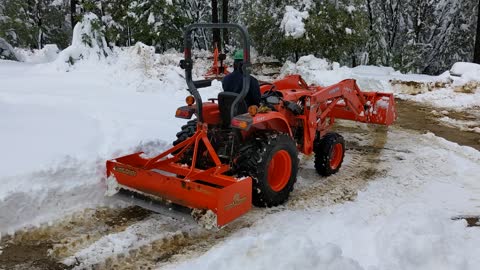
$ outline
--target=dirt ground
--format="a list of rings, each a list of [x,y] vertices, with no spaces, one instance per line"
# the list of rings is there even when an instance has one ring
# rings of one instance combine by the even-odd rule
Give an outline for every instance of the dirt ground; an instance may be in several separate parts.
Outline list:
[[[409,101],[400,100],[396,100],[398,114],[398,118],[394,126],[398,126],[402,128],[423,133],[426,132],[431,132],[438,136],[459,144],[472,147],[480,151],[480,134],[475,132],[458,130],[458,128],[450,127],[439,123],[439,119],[444,115],[448,115],[448,117],[456,120],[471,121],[475,122],[480,127],[480,118],[479,114],[480,110],[472,110],[469,112],[459,112],[442,108],[435,108],[422,104]]]
[[[114,255],[98,263],[87,264],[78,259],[76,264],[68,266],[62,263],[64,259],[89,246],[104,236],[121,232],[130,226],[141,223],[158,214],[136,207],[130,207],[122,209],[99,208],[86,210],[49,225],[17,232],[10,236],[3,236],[0,240],[0,269],[117,269],[153,269],[170,263],[187,259],[203,253],[236,231],[251,226],[254,221],[266,215],[288,209],[301,209],[306,207],[330,205],[341,202],[354,200],[358,191],[362,189],[377,175],[384,173],[375,167],[378,162],[386,141],[388,128],[373,126],[363,128],[346,125],[340,125],[335,128],[339,133],[368,138],[372,142],[367,145],[361,145],[356,142],[347,140],[347,154],[350,160],[339,173],[330,177],[320,179],[311,165],[313,157],[302,157],[299,179],[288,203],[283,206],[270,209],[254,209],[244,217],[219,230],[211,231],[204,229],[187,229],[172,219],[172,225],[165,226],[165,230],[171,231],[170,235],[149,242],[139,247],[133,248],[124,254]],[[391,127],[417,133],[431,132],[448,140],[480,150],[480,134],[442,125],[437,120],[442,116],[432,111],[448,111],[448,116],[453,119],[475,121],[480,122],[479,116],[474,113],[462,113],[431,107],[408,101],[397,100],[398,119],[395,125]]]

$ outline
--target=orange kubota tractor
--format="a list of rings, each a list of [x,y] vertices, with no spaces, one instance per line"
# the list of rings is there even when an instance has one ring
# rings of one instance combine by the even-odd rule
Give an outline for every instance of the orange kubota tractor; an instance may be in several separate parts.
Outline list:
[[[244,99],[248,91],[250,76],[250,44],[246,29],[236,24],[195,24],[187,27],[185,35],[185,59],[181,61],[181,67],[185,69],[187,87],[192,96],[187,97],[185,106],[177,109],[176,117],[190,119],[195,115],[196,119],[188,121],[179,132],[172,148],[153,158],[145,157],[141,152],[107,161],[107,184],[111,193],[123,194],[123,198],[134,198],[143,207],[152,208],[151,197],[164,199],[169,204],[169,208],[179,205],[183,208],[209,210],[216,214],[217,226],[223,226],[249,211],[253,205],[260,207],[270,207],[285,203],[296,182],[299,163],[298,156],[299,152],[306,155],[315,154],[315,168],[320,175],[327,176],[336,173],[340,168],[345,154],[345,144],[342,135],[329,131],[336,119],[345,119],[367,123],[390,125],[396,118],[395,104],[392,94],[361,91],[354,80],[346,80],[328,87],[310,86],[297,74],[261,86],[262,100],[261,105],[247,107]],[[204,81],[192,81],[192,31],[199,28],[235,28],[242,34],[244,47],[243,88],[240,94],[221,92],[216,98],[204,103],[197,89],[209,84]],[[166,211],[170,216],[173,211]]]

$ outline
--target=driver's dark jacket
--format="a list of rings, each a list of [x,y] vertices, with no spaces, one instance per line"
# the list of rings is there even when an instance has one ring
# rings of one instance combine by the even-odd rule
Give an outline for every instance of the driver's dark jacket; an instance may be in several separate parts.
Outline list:
[[[223,78],[222,83],[223,88],[225,92],[241,93],[243,85],[243,74],[238,70],[236,70],[231,73]],[[259,84],[257,79],[250,75],[250,85],[249,90],[245,98],[247,106],[255,105],[259,105],[261,96],[260,93],[260,89]]]

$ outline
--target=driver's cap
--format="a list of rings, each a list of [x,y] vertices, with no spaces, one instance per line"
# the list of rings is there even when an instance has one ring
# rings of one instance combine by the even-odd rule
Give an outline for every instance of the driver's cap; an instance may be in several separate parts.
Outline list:
[[[234,54],[234,60],[242,60],[244,59],[244,55],[243,50],[236,50]]]

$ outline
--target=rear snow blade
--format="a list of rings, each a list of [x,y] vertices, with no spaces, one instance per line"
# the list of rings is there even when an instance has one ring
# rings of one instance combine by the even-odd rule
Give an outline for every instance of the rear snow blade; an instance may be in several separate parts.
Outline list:
[[[120,189],[118,193],[114,195],[114,198],[121,200],[154,212],[166,216],[170,217],[177,220],[190,222],[194,220],[190,213],[191,209],[176,204],[164,202],[164,201],[154,199],[149,196],[143,195],[137,192],[132,191],[124,189]]]
[[[206,212],[211,211],[216,215],[216,226],[221,227],[248,212],[252,206],[252,179],[248,177],[240,179],[225,174],[230,170],[229,165],[222,164],[207,137],[206,126],[201,125],[193,136],[181,143],[153,158],[146,157],[141,153],[137,153],[107,161],[106,167],[107,171],[107,186],[110,181],[113,190],[125,189],[139,193],[148,197],[153,196],[169,202],[193,209]],[[206,169],[198,169],[191,165],[196,163],[198,147],[200,143],[204,144],[215,165]],[[193,160],[190,165],[178,163],[179,158],[189,147],[193,147]],[[154,206],[153,212],[165,212],[147,199],[146,203],[139,202],[136,204],[149,209]]]

